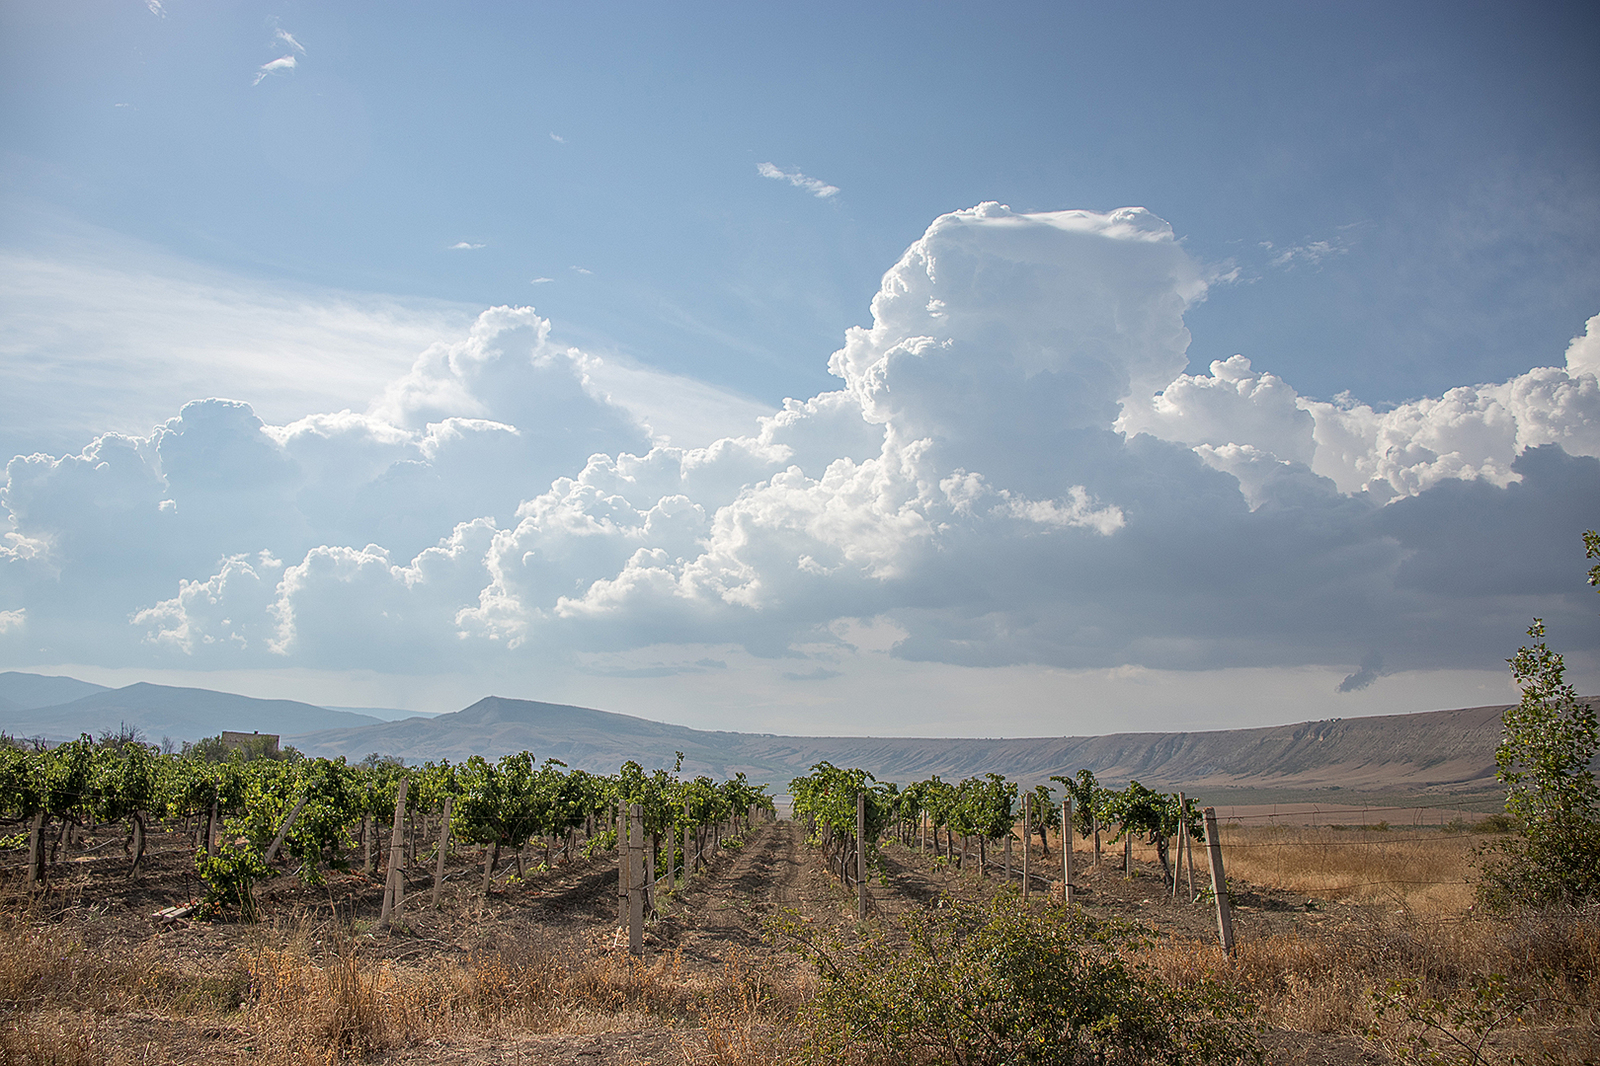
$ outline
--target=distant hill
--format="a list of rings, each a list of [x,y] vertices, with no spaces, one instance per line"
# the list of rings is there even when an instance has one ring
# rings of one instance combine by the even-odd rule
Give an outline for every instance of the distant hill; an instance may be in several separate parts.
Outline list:
[[[181,741],[216,735],[224,730],[255,731],[288,735],[329,728],[371,726],[382,722],[373,716],[333,710],[295,701],[261,699],[209,690],[138,683],[113,690],[65,678],[46,678],[39,675],[7,674],[3,678],[34,678],[46,682],[68,682],[91,689],[90,693],[48,706],[0,707],[0,728],[15,736],[43,736],[52,740],[72,739],[82,733],[96,735],[126,722],[139,728],[152,743],[166,737]],[[14,682],[23,691],[51,691],[50,686]],[[0,688],[0,694],[14,705],[17,701]]]
[[[589,708],[488,696],[460,712],[390,721],[370,714],[285,700],[265,700],[208,690],[139,683],[115,690],[69,678],[13,673],[0,674],[0,729],[15,735],[65,739],[133,723],[150,739],[191,740],[229,730],[273,732],[308,754],[358,758],[374,753],[416,761],[501,755],[523,750],[579,768],[610,773],[628,759],[647,767],[670,766],[681,751],[685,773],[727,777],[739,772],[780,789],[820,760],[867,769],[881,780],[912,781],[936,774],[950,781],[991,771],[1028,784],[1089,767],[1107,784],[1120,785],[1133,777],[1153,787],[1222,790],[1483,791],[1494,787],[1494,757],[1504,705],[1325,721],[1253,729],[1010,739],[802,737],[700,730]],[[62,693],[73,698],[47,705],[32,702]],[[380,715],[409,713],[378,708]]]
[[[725,776],[744,771],[752,780],[782,785],[821,760],[862,768],[885,780],[909,781],[935,774],[950,780],[993,771],[1027,783],[1088,767],[1109,784],[1135,778],[1151,786],[1228,788],[1365,789],[1394,788],[1469,791],[1492,786],[1502,706],[1323,721],[1257,729],[991,740],[924,738],[800,737],[704,731],[574,706],[490,697],[451,715],[300,735],[290,741],[307,753],[359,757],[375,752],[415,761],[483,755],[491,758],[523,749],[586,769],[609,772],[629,758],[651,767],[671,765],[676,750],[685,753],[684,771]]]
[[[9,671],[0,674],[0,713],[26,710],[66,703],[99,692],[110,691],[107,687],[64,676],[55,676]]]
[[[702,731],[605,711],[534,701],[487,697],[458,712],[355,728],[331,729],[294,737],[290,742],[307,753],[358,758],[374,752],[415,761],[447,758],[457,762],[477,753],[493,758],[525,749],[541,758],[557,758],[573,767],[611,772],[630,758],[650,768],[673,763],[675,750],[686,752],[685,770],[725,776],[733,754],[733,739],[745,735]]]

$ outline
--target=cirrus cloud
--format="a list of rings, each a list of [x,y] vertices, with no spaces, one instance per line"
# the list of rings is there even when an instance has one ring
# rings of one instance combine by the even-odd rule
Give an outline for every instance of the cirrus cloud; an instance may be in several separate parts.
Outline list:
[[[769,162],[764,162],[757,165],[757,172],[763,177],[775,180],[788,181],[792,186],[803,189],[818,198],[827,199],[838,195],[841,190],[837,187],[814,178],[809,177],[798,171],[786,172]]]
[[[287,54],[262,65],[258,68],[252,84],[258,85],[269,76],[292,73],[297,68],[297,60],[294,54]]]

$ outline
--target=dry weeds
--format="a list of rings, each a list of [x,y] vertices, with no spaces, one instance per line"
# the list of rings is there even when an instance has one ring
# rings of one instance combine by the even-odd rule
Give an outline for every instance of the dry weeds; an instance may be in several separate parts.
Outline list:
[[[720,972],[708,976],[688,973],[678,953],[666,953],[646,962],[603,943],[577,956],[566,956],[536,942],[523,942],[463,963],[440,961],[411,968],[361,957],[351,941],[318,955],[295,941],[262,947],[248,960],[252,995],[239,1012],[277,1061],[340,1061],[377,1051],[472,1033],[588,1033],[647,1023],[682,1030],[679,1041],[687,1061],[726,1064],[768,1061],[806,995],[804,983],[735,954]]]
[[[0,931],[0,1064],[100,1064],[123,1061],[85,1019],[144,1010],[173,1020],[209,1018],[240,1030],[255,1062],[291,1064],[339,1062],[466,1034],[591,1033],[644,1024],[675,1029],[684,1061],[728,1066],[775,1061],[789,1043],[792,1016],[810,994],[809,979],[734,953],[717,973],[689,973],[677,952],[642,961],[612,947],[609,933],[585,950],[565,952],[528,938],[463,962],[438,958],[411,966],[363,956],[359,938],[327,922],[260,927],[248,946],[187,973],[165,968],[147,947],[116,953],[84,947],[85,922],[39,925],[21,919],[14,909]]]
[[[1229,879],[1330,899],[1388,904],[1414,915],[1453,915],[1465,912],[1473,903],[1474,850],[1485,838],[1473,833],[1444,833],[1435,829],[1381,830],[1263,826],[1224,828],[1221,834]]]

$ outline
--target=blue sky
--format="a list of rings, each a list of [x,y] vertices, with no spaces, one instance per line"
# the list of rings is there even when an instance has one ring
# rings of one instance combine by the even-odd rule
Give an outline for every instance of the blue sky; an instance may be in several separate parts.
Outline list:
[[[872,5],[228,5],[129,3],[9,3],[0,8],[0,453],[52,457],[8,473],[0,658],[7,667],[176,680],[326,701],[447,709],[485,692],[569,700],[702,725],[782,731],[1051,733],[1293,720],[1501,700],[1509,693],[1500,666],[1532,613],[1545,613],[1591,689],[1600,634],[1581,583],[1579,532],[1600,522],[1587,351],[1567,352],[1600,309],[1600,146],[1592,5]],[[894,354],[923,328],[868,305],[919,238],[926,263],[983,262],[989,275],[929,277],[951,359]],[[644,516],[698,506],[704,521],[658,537],[639,516],[606,552],[555,547],[556,515],[596,517],[600,498]],[[590,453],[646,456],[676,479],[652,499],[604,488]],[[1087,324],[1108,306],[1146,308],[1151,329],[1109,344]],[[675,454],[722,438],[751,441],[714,486],[690,484],[716,463]],[[127,434],[125,479],[101,453],[67,464],[104,432]],[[360,614],[394,590],[353,594],[366,567],[407,593],[374,618]],[[366,631],[392,655],[310,639],[320,617],[331,634]],[[520,584],[506,569],[513,547],[561,572]],[[430,548],[466,569],[431,585],[418,559]],[[1024,375],[1020,390],[975,370],[995,359]],[[158,433],[188,402],[215,397],[250,405],[194,409]],[[816,587],[786,588],[770,568],[817,575]],[[1450,558],[1470,560],[1463,589],[1445,587]],[[431,494],[394,488],[412,475],[436,479]],[[644,595],[649,582],[674,584],[671,604]],[[873,330],[844,360],[850,326]]]

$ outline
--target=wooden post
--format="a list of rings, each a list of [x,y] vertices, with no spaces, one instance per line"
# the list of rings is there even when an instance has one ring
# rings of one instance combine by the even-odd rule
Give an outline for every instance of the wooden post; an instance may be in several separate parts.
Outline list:
[[[1187,838],[1184,814],[1186,807],[1186,801],[1185,794],[1180,791],[1178,795],[1179,799],[1178,825],[1176,835],[1176,851],[1173,867],[1173,899],[1175,903],[1179,898],[1179,885],[1180,875]]]
[[[38,887],[44,885],[46,878],[46,872],[43,825],[44,821],[44,810],[35,811],[30,827],[26,883],[28,887]]]
[[[866,839],[866,802],[865,791],[860,791],[857,796],[856,871],[858,902],[857,912],[858,922],[865,922],[867,917],[867,892]]]
[[[435,877],[431,900],[431,907],[438,911],[444,874],[453,807],[453,797],[446,795],[444,804],[442,821],[437,848]]]
[[[1015,834],[1015,827],[1013,826],[1008,832],[1005,842],[1004,857],[1004,875],[1005,879],[1008,884],[1012,878],[1012,839]]]
[[[1203,813],[1210,863],[1213,890],[1216,901],[1220,940],[1225,952],[1232,956],[1234,949],[1234,937],[1222,853],[1214,807],[1205,807]]]
[[[280,827],[266,852],[263,860],[264,864],[271,865],[288,832],[308,801],[309,793],[300,797],[283,823]]]
[[[618,926],[627,925],[629,917],[628,911],[631,868],[631,858],[629,846],[629,825],[626,807],[619,802],[617,818],[618,894]]]
[[[206,850],[208,856],[214,857],[217,851],[218,815],[218,804],[215,800],[209,808],[206,826]]]
[[[1091,821],[1094,838],[1094,866],[1097,870],[1101,865],[1101,828],[1098,818],[1098,811],[1094,809],[1091,813]]]
[[[1062,806],[1062,840],[1064,903],[1069,906],[1074,902],[1074,887],[1072,881],[1072,871],[1073,849],[1071,839],[1071,797],[1069,793],[1064,798]]]
[[[686,888],[692,874],[692,861],[691,854],[692,828],[686,811],[682,832],[683,862],[682,875]]]
[[[1131,879],[1132,869],[1132,838],[1131,834],[1124,828],[1124,867],[1125,879]]]
[[[668,893],[673,893],[675,884],[675,866],[678,831],[678,823],[675,816],[667,834],[665,855],[666,863],[666,886]]]
[[[497,840],[483,846],[483,854],[484,874],[482,888],[483,895],[487,897],[491,887],[492,879],[498,857],[499,844]]]
[[[643,954],[644,883],[644,872],[642,866],[644,839],[642,820],[642,805],[631,804],[628,814],[629,844],[628,850],[630,883],[628,899],[629,943],[630,954],[639,955]]]
[[[373,869],[372,850],[372,819],[370,813],[364,813],[361,828],[363,851],[363,875],[370,875]]]
[[[646,894],[645,907],[648,914],[655,914],[656,863],[655,854],[660,837],[654,833],[644,839],[644,858],[646,868],[644,882]]]
[[[396,803],[392,827],[389,864],[385,891],[380,916],[380,927],[387,927],[392,916],[398,912],[403,902],[403,878],[402,874],[404,845],[404,818],[408,779],[402,775],[398,782]]]
[[[1025,901],[1030,898],[1031,856],[1031,794],[1024,793],[1022,806],[1023,828],[1022,871],[1022,896]]]
[[[1197,900],[1194,889],[1194,860],[1192,838],[1187,835],[1187,829],[1185,828],[1187,864],[1187,882],[1189,897],[1189,901],[1191,905]]]
[[[1184,841],[1183,826],[1180,815],[1177,831],[1174,835],[1174,854],[1172,870],[1172,900],[1175,904],[1179,900]]]

